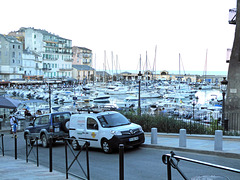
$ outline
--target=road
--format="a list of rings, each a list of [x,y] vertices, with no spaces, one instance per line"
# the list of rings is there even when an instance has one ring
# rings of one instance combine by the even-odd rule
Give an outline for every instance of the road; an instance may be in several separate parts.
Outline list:
[[[124,151],[124,178],[134,180],[146,180],[167,179],[167,167],[162,161],[162,155],[169,153],[171,151],[156,149],[139,147],[141,148],[135,149],[129,148]],[[93,180],[108,180],[119,179],[119,156],[118,152],[110,154],[104,154],[100,149],[90,148],[89,152],[90,178]],[[239,178],[239,174],[234,173],[192,163],[188,162],[180,161],[178,165],[184,174],[189,178],[201,175],[217,175],[227,177],[234,180]],[[234,168],[239,169],[240,165],[239,159],[226,158],[224,157],[183,152],[174,151],[176,155],[182,156],[207,162],[221,165]],[[63,142],[58,142],[53,145],[53,171],[57,170],[65,173],[65,150]],[[4,136],[5,155],[10,156],[14,156],[14,138],[11,138],[11,135],[6,133]],[[18,159],[26,159],[26,152],[25,141],[23,138],[23,133],[18,133],[17,145],[18,147]],[[41,148],[41,144],[39,144],[39,158],[40,166],[45,166],[49,167],[49,148]],[[80,154],[79,161],[83,169],[86,171],[86,151],[84,151]],[[81,168],[80,168],[76,162],[69,171],[84,177]],[[172,169],[172,179],[182,179],[179,173],[174,169]],[[35,161],[36,150],[36,146],[34,146],[29,159]],[[69,148],[68,151],[69,163],[74,158]]]

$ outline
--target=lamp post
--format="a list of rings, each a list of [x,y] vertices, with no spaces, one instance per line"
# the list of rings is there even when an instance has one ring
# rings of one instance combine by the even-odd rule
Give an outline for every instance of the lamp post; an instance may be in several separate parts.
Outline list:
[[[49,113],[51,113],[51,92],[50,83],[48,83],[49,93]]]
[[[194,110],[196,103],[194,99],[192,103],[193,107],[193,121],[194,119]]]
[[[226,95],[228,80],[227,82],[226,77],[223,77],[223,81],[221,81],[221,85],[220,90],[221,88],[223,98],[222,109],[222,124],[226,123],[224,122],[225,118],[225,95]]]
[[[138,115],[141,115],[141,104],[140,100],[141,100],[140,94],[141,88],[141,79],[142,75],[140,70],[138,76],[139,86],[138,99]]]

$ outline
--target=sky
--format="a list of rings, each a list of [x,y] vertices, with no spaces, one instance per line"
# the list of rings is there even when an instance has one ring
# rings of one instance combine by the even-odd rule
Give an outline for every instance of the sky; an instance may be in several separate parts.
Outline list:
[[[33,27],[37,29],[43,29],[67,39],[71,39],[73,46],[85,47],[91,49],[93,53],[93,67],[99,70],[105,69],[115,72],[147,70],[187,72],[190,71],[228,71],[228,65],[226,61],[227,48],[232,48],[235,30],[235,25],[228,25],[229,9],[236,8],[236,0],[86,0],[10,0],[1,0],[0,23],[0,34],[7,34],[11,31],[15,31],[22,27]],[[181,58],[181,65],[179,70],[179,54]],[[141,58],[141,70],[140,67],[140,56]],[[156,66],[153,65],[155,60]]]

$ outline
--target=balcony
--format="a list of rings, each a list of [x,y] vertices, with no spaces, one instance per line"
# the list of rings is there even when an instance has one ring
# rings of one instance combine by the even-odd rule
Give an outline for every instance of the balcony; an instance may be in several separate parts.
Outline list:
[[[74,69],[72,68],[65,68],[63,67],[58,69],[61,71],[72,71]]]
[[[64,54],[73,55],[73,53],[72,52],[60,51],[56,51],[51,53],[55,53]]]
[[[92,63],[89,61],[83,61],[82,64],[84,65]]]
[[[21,75],[25,73],[21,70],[19,70],[19,67],[9,68],[11,67],[0,67],[0,74],[10,74],[10,75],[12,74],[17,75]]]
[[[65,58],[64,61],[72,62],[73,60],[73,58]]]
[[[43,59],[41,58],[36,58],[35,61],[38,62],[42,62]]]
[[[47,62],[47,60],[51,61],[55,61],[59,59],[57,58],[43,58],[43,60],[46,60]]]
[[[53,69],[48,67],[47,67],[43,67],[42,70],[45,71],[49,71]]]

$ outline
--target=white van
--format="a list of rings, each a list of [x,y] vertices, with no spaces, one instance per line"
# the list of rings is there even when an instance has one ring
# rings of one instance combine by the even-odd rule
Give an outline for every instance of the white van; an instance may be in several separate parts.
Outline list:
[[[144,133],[141,126],[130,122],[125,116],[120,113],[113,111],[106,111],[106,112],[82,114],[76,114],[72,115],[70,119],[69,132],[69,137],[77,140],[72,140],[72,146],[76,151],[79,147],[80,140],[88,140],[90,143],[90,147],[96,147],[101,148],[106,153],[111,153],[113,150],[118,148],[119,144],[124,144],[124,147],[130,146],[137,147],[141,145],[145,140]]]

